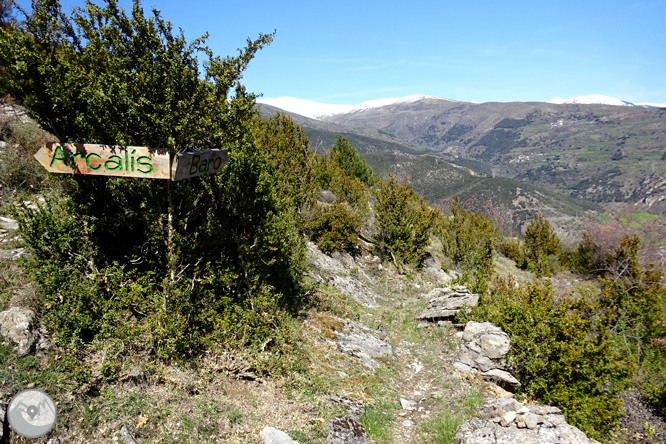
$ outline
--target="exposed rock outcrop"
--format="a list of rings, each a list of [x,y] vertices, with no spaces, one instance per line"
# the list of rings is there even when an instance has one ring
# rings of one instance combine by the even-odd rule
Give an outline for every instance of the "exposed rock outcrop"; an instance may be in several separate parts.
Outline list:
[[[466,324],[461,340],[458,362],[454,364],[458,369],[465,371],[476,369],[480,371],[484,378],[496,383],[502,387],[508,389],[520,386],[520,382],[509,373],[511,369],[506,360],[510,347],[509,336],[500,328],[489,322],[482,323],[471,321]]]
[[[356,358],[365,366],[369,368],[377,368],[380,364],[374,359],[384,356],[392,354],[393,350],[392,346],[384,340],[387,336],[383,332],[372,329],[360,323],[348,320],[344,320],[344,326],[339,330],[335,332],[338,351],[350,357]]]
[[[349,276],[335,276],[328,282],[335,288],[358,303],[366,307],[378,307],[377,300],[381,297],[371,290],[363,283]]]
[[[359,420],[352,416],[347,416],[343,417],[338,417],[329,421],[329,433],[326,440],[326,444],[361,444],[366,442],[368,436],[364,427]]]
[[[445,272],[442,268],[440,261],[436,257],[429,253],[426,253],[421,263],[424,275],[435,282],[446,285],[452,280],[460,274],[454,271]]]
[[[298,444],[298,442],[294,440],[287,434],[283,432],[272,427],[266,427],[260,432],[260,436],[264,444]]]
[[[568,424],[558,408],[545,405],[522,404],[512,399],[490,399],[483,405],[477,417],[462,424],[458,429],[453,439],[453,444],[591,444],[598,444],[596,440],[589,439],[582,431]]]
[[[379,367],[380,364],[374,359],[384,356],[392,354],[393,350],[392,346],[386,341],[387,335],[383,332],[368,327],[362,323],[334,316],[324,313],[319,313],[312,320],[313,325],[320,330],[324,338],[335,341],[334,342],[338,351],[352,358],[357,359],[366,367],[372,369]]]
[[[0,313],[0,334],[4,340],[12,344],[16,344],[16,350],[19,356],[27,355],[33,348],[36,343],[39,349],[47,349],[49,345],[44,333],[35,323],[35,314],[32,310],[16,307],[14,307]]]
[[[479,295],[471,293],[465,286],[457,285],[455,287],[435,288],[424,296],[429,300],[424,310],[415,317],[419,320],[425,320],[433,322],[444,320],[452,320],[458,312],[466,307],[475,307],[478,303]]]

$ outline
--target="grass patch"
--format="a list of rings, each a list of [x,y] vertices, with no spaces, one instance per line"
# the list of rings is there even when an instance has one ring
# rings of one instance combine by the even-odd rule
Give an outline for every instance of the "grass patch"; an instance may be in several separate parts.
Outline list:
[[[428,428],[433,442],[437,444],[451,444],[457,429],[465,420],[463,416],[452,412],[444,412],[429,423]]]
[[[645,212],[641,212],[639,213],[630,213],[629,216],[636,220],[640,222],[644,222],[653,220],[658,218],[659,216],[649,213]]]
[[[390,426],[394,418],[392,414],[387,411],[388,410],[380,407],[381,406],[370,405],[365,410],[361,416],[360,421],[363,425],[368,435],[381,443],[387,443],[390,436]]]
[[[483,402],[483,395],[475,390],[467,393],[464,397],[453,404],[454,408],[445,410],[422,426],[423,431],[431,438],[431,442],[438,444],[452,444],[454,436],[459,426],[468,419],[476,415],[477,411],[477,406]]]

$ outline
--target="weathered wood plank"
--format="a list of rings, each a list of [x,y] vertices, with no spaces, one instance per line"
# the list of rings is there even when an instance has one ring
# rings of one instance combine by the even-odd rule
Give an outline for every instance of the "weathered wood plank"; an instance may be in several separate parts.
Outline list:
[[[47,171],[56,173],[98,175],[158,179],[170,179],[170,157],[167,149],[127,146],[84,144],[63,144],[50,142],[41,148],[34,156]]]
[[[226,149],[212,149],[192,152],[179,153],[175,156],[172,165],[171,181],[177,181],[187,179],[204,175],[215,174],[221,171],[223,167],[228,161],[228,154]]]

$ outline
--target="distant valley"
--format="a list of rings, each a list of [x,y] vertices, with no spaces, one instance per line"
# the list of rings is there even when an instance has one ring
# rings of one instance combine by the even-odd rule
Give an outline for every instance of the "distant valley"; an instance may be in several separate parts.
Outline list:
[[[666,214],[666,108],[578,103],[513,102],[503,103],[470,103],[425,96],[411,96],[406,98],[372,102],[368,105],[321,115],[315,119],[288,112],[296,122],[304,127],[314,149],[328,149],[339,133],[349,139],[379,175],[390,173],[408,178],[418,192],[437,206],[457,194],[463,199],[490,200],[495,207],[510,209],[515,223],[522,222],[538,211],[553,219],[570,217],[591,209],[601,209],[600,205],[623,203],[637,204],[644,210],[657,214]],[[262,104],[260,110],[265,116],[285,111],[272,105]]]

